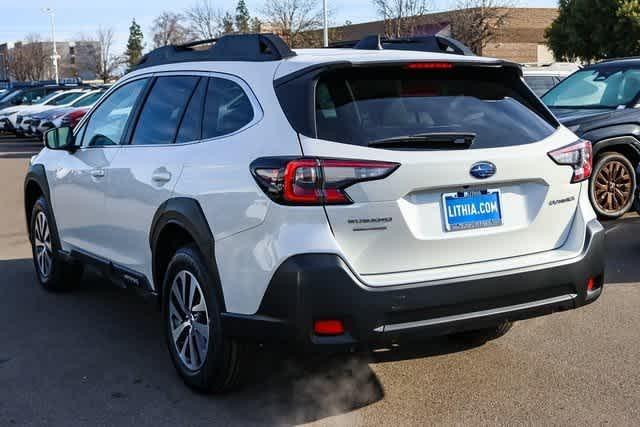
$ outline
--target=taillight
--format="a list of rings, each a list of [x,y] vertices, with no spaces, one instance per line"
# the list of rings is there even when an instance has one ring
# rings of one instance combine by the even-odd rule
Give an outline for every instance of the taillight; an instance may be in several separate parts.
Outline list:
[[[577,142],[553,151],[548,154],[558,165],[567,165],[573,167],[573,174],[571,182],[574,183],[580,182],[586,180],[591,176],[592,170],[592,162],[593,158],[592,149],[592,145],[590,141],[580,140]]]
[[[75,110],[69,113],[68,113],[66,117],[62,119],[68,118],[68,120],[70,127],[74,128],[78,123],[82,117],[86,114],[87,110]]]
[[[349,204],[353,203],[344,190],[350,186],[360,182],[382,179],[387,177],[399,167],[398,163],[374,161],[307,158],[262,158],[255,161],[251,164],[251,171],[258,184],[271,199],[281,204],[292,205],[330,205]]]

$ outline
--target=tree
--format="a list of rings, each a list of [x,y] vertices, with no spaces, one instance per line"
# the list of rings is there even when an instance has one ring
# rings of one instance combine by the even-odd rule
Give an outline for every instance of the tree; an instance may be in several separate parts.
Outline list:
[[[235,23],[235,28],[238,33],[249,33],[250,31],[251,18],[248,9],[246,5],[245,0],[239,0],[236,8]]]
[[[640,2],[636,0],[559,0],[559,15],[546,32],[547,43],[557,59],[573,61],[579,59],[589,62],[600,59],[640,55]]]
[[[452,36],[466,45],[476,54],[481,55],[483,48],[497,36],[506,23],[510,15],[510,8],[513,4],[508,0],[459,0],[453,13],[451,25]]]
[[[144,39],[142,31],[140,26],[136,22],[134,18],[129,29],[129,38],[127,44],[127,48],[125,53],[126,61],[129,69],[133,68],[138,63],[142,56],[142,52],[144,48]]]
[[[47,70],[51,52],[46,52],[42,40],[38,34],[28,34],[24,43],[16,43],[10,53],[8,63],[10,72],[16,80],[20,81],[37,80],[41,80],[45,78],[45,71]]]
[[[270,25],[274,32],[282,36],[289,44],[293,48],[308,45],[314,37],[313,31],[322,26],[322,11],[318,4],[318,0],[266,0],[263,12],[266,22]]]
[[[185,14],[190,28],[197,38],[204,39],[212,39],[218,36],[220,32],[222,17],[221,11],[215,9],[211,0],[200,0],[185,11]]]
[[[255,17],[251,19],[250,31],[253,33],[261,33],[262,31],[263,24],[261,20],[259,18]]]
[[[221,35],[232,34],[235,32],[234,23],[234,19],[230,12],[226,12],[223,17],[222,16],[220,27],[221,25]]]
[[[101,28],[96,31],[96,39],[98,43],[98,49],[95,53],[94,69],[98,77],[105,83],[110,81],[122,63],[122,58],[112,53],[114,38],[114,32],[112,28]]]
[[[184,18],[182,14],[166,11],[161,13],[158,17],[154,19],[152,29],[152,36],[154,47],[155,48],[171,45],[182,44],[192,39],[191,31],[183,24]]]
[[[427,13],[429,9],[429,0],[371,0],[384,21],[385,27],[385,34],[389,37],[401,37],[414,35],[421,16]]]

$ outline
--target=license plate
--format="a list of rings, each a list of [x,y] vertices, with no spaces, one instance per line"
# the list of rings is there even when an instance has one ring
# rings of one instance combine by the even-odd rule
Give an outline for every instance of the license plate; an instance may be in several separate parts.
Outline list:
[[[500,194],[500,190],[489,190],[487,191],[465,192],[442,194],[443,202],[445,225],[447,231],[455,231],[498,226],[502,225],[502,215]]]

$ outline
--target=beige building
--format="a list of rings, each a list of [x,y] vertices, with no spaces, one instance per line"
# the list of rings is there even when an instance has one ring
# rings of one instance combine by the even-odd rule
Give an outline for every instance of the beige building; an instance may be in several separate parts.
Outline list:
[[[483,48],[482,55],[506,59],[522,63],[535,63],[542,64],[552,62],[554,57],[545,43],[544,32],[558,15],[558,10],[554,8],[510,8],[507,22],[496,37]],[[454,16],[450,11],[423,15],[419,20],[417,35],[431,35],[436,34],[451,35],[451,23]],[[384,33],[385,29],[384,21],[373,22],[343,26],[332,29],[338,40],[356,40],[368,35]]]

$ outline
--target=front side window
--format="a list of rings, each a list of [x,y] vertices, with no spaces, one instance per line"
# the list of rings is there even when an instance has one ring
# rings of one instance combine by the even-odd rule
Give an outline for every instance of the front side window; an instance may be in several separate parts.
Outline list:
[[[83,132],[82,143],[83,146],[106,146],[117,145],[121,143],[125,128],[138,98],[147,84],[147,79],[140,79],[123,85],[110,94],[108,98],[97,107],[92,114]]]
[[[542,100],[548,106],[552,108],[581,109],[614,109],[627,106],[640,95],[640,69],[622,69],[618,67],[605,67],[580,71],[573,74],[543,96]]]
[[[235,132],[241,129],[252,121],[254,117],[254,111],[250,100],[242,88],[236,83],[230,80],[221,78],[210,78],[207,93],[204,116],[203,127],[203,138],[208,139],[230,134]]]
[[[131,143],[137,145],[170,144],[174,142],[178,126],[187,105],[200,78],[193,76],[168,76],[158,78],[154,84],[141,112]]]

